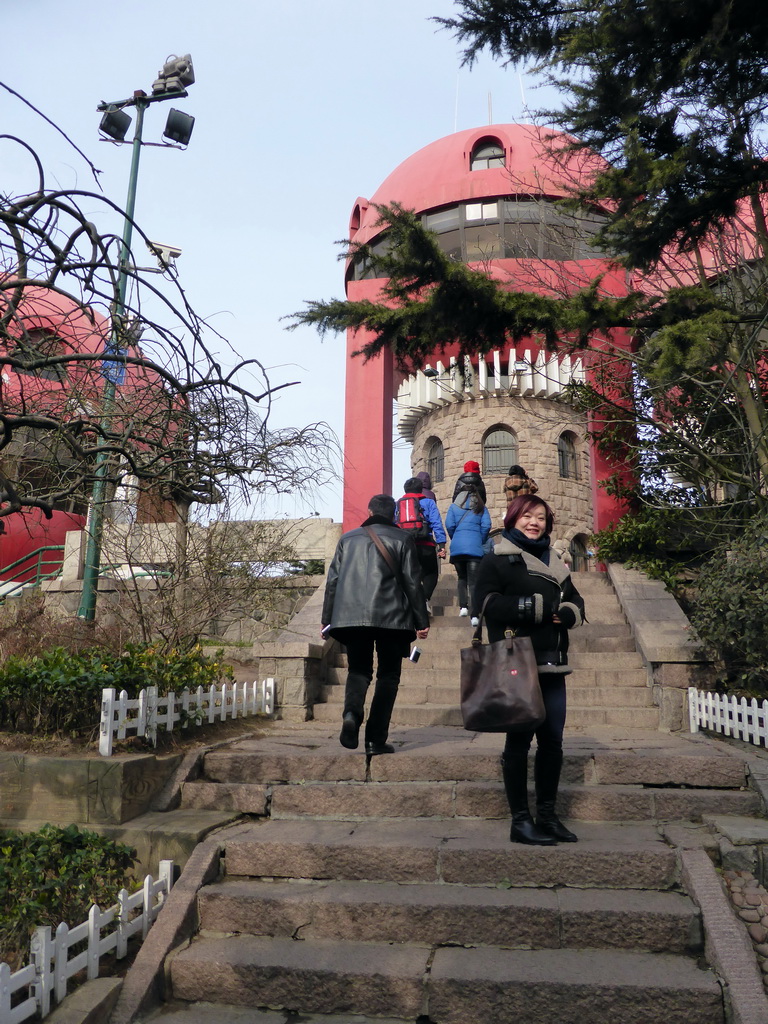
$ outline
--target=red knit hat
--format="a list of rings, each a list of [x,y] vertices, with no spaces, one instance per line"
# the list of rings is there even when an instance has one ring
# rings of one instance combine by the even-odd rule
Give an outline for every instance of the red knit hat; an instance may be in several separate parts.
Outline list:
[[[478,462],[470,460],[464,464],[464,472],[480,473],[480,466]]]

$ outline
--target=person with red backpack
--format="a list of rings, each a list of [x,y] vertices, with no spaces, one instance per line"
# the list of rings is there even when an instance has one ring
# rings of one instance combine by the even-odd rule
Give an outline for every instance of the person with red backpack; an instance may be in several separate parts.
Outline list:
[[[395,520],[400,528],[409,532],[415,541],[418,557],[422,572],[422,582],[429,614],[431,614],[430,600],[436,586],[439,574],[438,558],[446,558],[446,535],[436,501],[423,496],[423,482],[417,477],[411,477],[404,484],[404,495],[396,502]]]

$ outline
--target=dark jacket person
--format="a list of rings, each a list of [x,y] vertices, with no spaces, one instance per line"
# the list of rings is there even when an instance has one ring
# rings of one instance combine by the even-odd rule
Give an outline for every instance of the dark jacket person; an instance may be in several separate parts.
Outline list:
[[[403,657],[408,657],[411,640],[427,636],[429,623],[418,558],[412,538],[394,523],[395,501],[390,495],[375,495],[369,502],[369,518],[358,528],[346,533],[340,538],[327,577],[322,617],[323,629],[347,648],[348,668],[340,743],[351,750],[357,748],[359,728],[363,721],[366,694],[373,677],[374,649],[377,657],[376,682],[365,730],[365,748],[368,755],[394,753],[394,747],[387,742],[390,721],[399,684]],[[373,532],[385,549],[388,557],[380,551],[369,531]]]
[[[574,585],[568,569],[549,545],[555,515],[541,498],[530,495],[515,498],[508,508],[501,537],[496,541],[493,553],[484,556],[478,570],[474,594],[476,615],[487,599],[485,615],[490,642],[503,639],[506,630],[531,638],[547,717],[535,731],[537,743],[534,767],[536,798],[536,823],[530,815],[528,800],[528,754],[534,731],[507,732],[502,764],[505,787],[512,816],[510,841],[538,845],[551,845],[557,842],[574,842],[578,838],[557,818],[555,807],[563,758],[562,744],[566,713],[566,676],[571,670],[568,664],[568,630],[583,623],[584,602]]]

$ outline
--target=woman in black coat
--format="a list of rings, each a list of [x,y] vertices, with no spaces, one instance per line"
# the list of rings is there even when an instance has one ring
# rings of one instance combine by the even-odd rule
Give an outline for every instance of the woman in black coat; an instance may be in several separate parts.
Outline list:
[[[534,766],[536,798],[536,823],[529,812],[527,780],[528,753],[535,730],[507,733],[502,763],[504,783],[512,817],[510,841],[538,845],[577,841],[577,837],[563,825],[554,811],[563,758],[562,743],[566,712],[565,676],[571,671],[567,663],[568,631],[584,621],[584,602],[573,584],[568,568],[549,545],[555,515],[543,499],[530,495],[515,498],[508,508],[501,537],[496,541],[493,552],[482,559],[475,584],[473,614],[479,615],[486,597],[485,617],[490,643],[503,639],[506,630],[532,639],[546,712],[545,721],[535,731],[537,745]]]
[[[467,491],[470,486],[474,486],[476,492],[480,497],[484,505],[487,504],[487,499],[486,488],[481,476],[479,463],[473,460],[469,460],[464,465],[464,470],[455,483],[452,501],[456,501],[457,496],[463,491]]]

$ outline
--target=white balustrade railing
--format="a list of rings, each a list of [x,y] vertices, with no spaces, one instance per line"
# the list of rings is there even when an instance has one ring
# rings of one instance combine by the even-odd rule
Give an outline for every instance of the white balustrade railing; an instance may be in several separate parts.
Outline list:
[[[451,357],[447,367],[440,360],[434,365],[414,372],[401,383],[397,396],[398,430],[403,439],[412,441],[417,422],[433,410],[451,403],[480,400],[489,397],[517,396],[562,400],[570,384],[585,382],[586,370],[582,358],[568,353],[547,353],[543,349],[534,356],[530,350],[518,351],[512,346],[509,350],[495,350],[488,354],[465,358],[464,373],[460,373],[455,357]]]
[[[688,695],[690,731],[696,733],[701,728],[713,730],[719,733],[761,746],[768,746],[768,700],[759,700],[700,691],[693,687],[689,687]]]
[[[163,726],[168,732],[178,727],[185,728],[261,713],[269,715],[274,713],[275,682],[271,677],[259,682],[225,683],[220,686],[200,687],[193,691],[186,689],[178,695],[172,692],[160,697],[156,687],[146,687],[137,698],[128,698],[126,691],[117,692],[114,688],[105,688],[102,693],[99,751],[102,756],[111,756],[114,739],[123,740],[130,733],[147,738],[156,746],[158,727]]]
[[[0,963],[0,1024],[20,1024],[33,1018],[40,1019],[49,1013],[53,1003],[58,1004],[66,997],[69,980],[83,971],[88,980],[98,978],[100,959],[108,953],[114,953],[116,960],[127,956],[129,939],[139,934],[144,939],[160,911],[173,883],[173,860],[160,861],[158,880],[148,874],[141,889],[132,894],[122,888],[115,905],[103,912],[95,904],[91,908],[87,920],[73,928],[62,922],[53,933],[49,926],[35,928],[30,945],[30,964],[12,973],[7,963]],[[82,947],[76,954],[70,955],[75,946]]]

